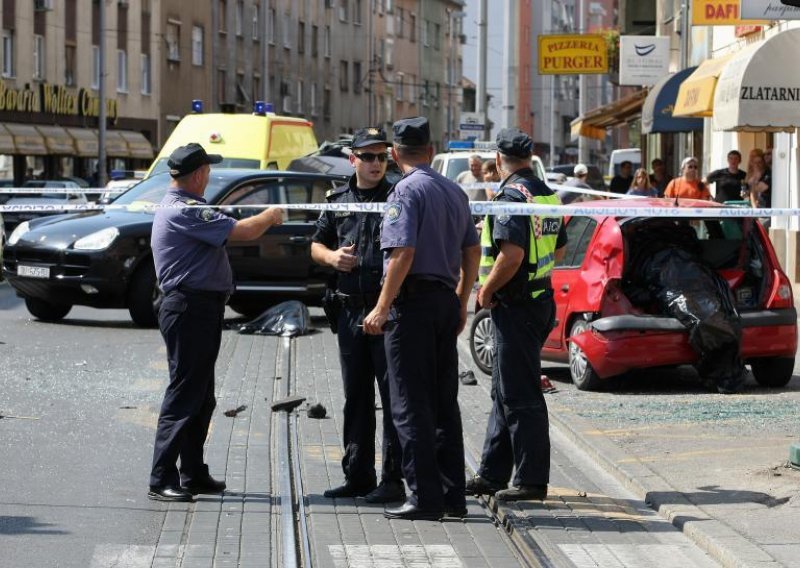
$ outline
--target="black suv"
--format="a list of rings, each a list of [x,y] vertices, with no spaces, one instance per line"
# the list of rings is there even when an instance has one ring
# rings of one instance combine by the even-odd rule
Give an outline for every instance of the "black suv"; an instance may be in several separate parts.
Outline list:
[[[99,308],[127,308],[134,322],[141,326],[154,326],[161,295],[157,287],[150,243],[153,215],[146,207],[160,202],[168,188],[170,179],[167,174],[159,174],[142,181],[120,196],[112,204],[127,207],[33,219],[21,224],[10,237],[4,252],[3,273],[34,317],[52,322],[65,317],[74,304]],[[314,305],[320,302],[330,271],[313,263],[310,257],[310,241],[318,211],[287,210],[283,225],[271,229],[259,239],[246,242],[228,242],[227,248],[237,287],[228,305],[241,314],[253,315],[280,301],[295,299]],[[329,189],[346,181],[346,176],[258,170],[213,169],[204,195],[209,204],[221,205],[226,214],[238,218],[257,213],[258,209],[240,208],[245,205],[270,204],[320,203]]]

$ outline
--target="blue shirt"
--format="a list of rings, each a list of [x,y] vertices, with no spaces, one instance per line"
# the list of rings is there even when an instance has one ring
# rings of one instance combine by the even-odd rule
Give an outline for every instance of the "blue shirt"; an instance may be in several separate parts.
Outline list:
[[[463,249],[480,244],[469,207],[468,197],[458,185],[426,166],[418,166],[406,174],[397,184],[387,200],[388,205],[382,223],[381,248],[384,252],[384,274],[392,249],[402,247],[415,248],[415,254],[409,274],[441,281],[455,289],[459,280]]]
[[[233,292],[233,279],[232,272],[224,246],[236,221],[211,208],[165,208],[156,210],[153,225],[151,242],[157,278],[162,291],[166,293],[182,285],[192,289],[227,292]],[[204,199],[175,188],[170,188],[160,204],[169,206],[185,204],[194,205],[206,203]]]

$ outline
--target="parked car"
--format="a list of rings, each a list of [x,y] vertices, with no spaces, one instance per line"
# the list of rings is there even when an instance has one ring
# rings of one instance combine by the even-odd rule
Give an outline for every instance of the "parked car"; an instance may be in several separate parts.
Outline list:
[[[658,310],[655,304],[635,297],[632,284],[639,276],[631,258],[633,228],[638,226],[637,239],[641,239],[644,217],[613,217],[599,215],[565,218],[568,241],[564,258],[558,262],[551,276],[556,305],[556,325],[547,338],[542,354],[543,360],[569,363],[571,378],[579,389],[592,390],[601,387],[604,380],[635,369],[698,364],[698,353],[691,347],[688,330],[678,320]],[[687,226],[694,229],[699,258],[726,282],[741,320],[740,357],[750,366],[756,381],[763,386],[783,387],[791,380],[797,346],[797,318],[790,281],[782,270],[764,227],[756,219],[710,218],[696,219],[668,219],[676,231]],[[480,310],[471,324],[470,343],[474,361],[485,372],[491,372],[493,353],[492,327],[487,310]],[[649,198],[638,200],[624,199],[614,204],[621,207],[658,208],[673,206],[672,200]],[[684,199],[679,206],[715,209],[722,206],[711,202]],[[582,202],[583,207],[604,207],[607,201]]]
[[[588,170],[587,183],[592,189],[600,191],[606,191],[607,189],[601,171],[595,166],[587,166]],[[574,177],[574,166],[577,164],[563,164],[547,168],[547,172],[559,173],[564,175],[569,178]]]
[[[157,174],[141,182],[114,200],[112,206],[123,205],[128,208],[86,212],[31,220],[23,223],[10,235],[3,261],[3,272],[32,315],[41,320],[54,321],[64,318],[74,304],[100,308],[127,308],[134,322],[141,326],[154,326],[161,295],[157,288],[150,244],[153,215],[146,207],[160,202],[169,185],[169,174]],[[276,302],[296,298],[312,305],[320,302],[330,271],[313,263],[310,257],[310,238],[319,212],[287,210],[283,225],[271,229],[259,239],[247,242],[231,241],[226,244],[237,287],[229,302],[234,311],[253,316]],[[223,211],[236,218],[254,215],[258,210],[238,207],[245,205],[323,202],[326,191],[347,178],[320,174],[259,170],[213,169],[204,197],[211,204],[223,206]]]
[[[22,188],[42,188],[42,193],[29,193],[11,194],[4,204],[9,206],[44,205],[50,206],[88,204],[86,195],[81,192],[81,188],[76,182],[69,180],[29,180],[23,183]],[[40,217],[59,214],[58,210],[54,211],[34,211],[6,212],[5,217],[6,229],[9,236],[20,223]],[[47,192],[46,189],[75,190],[75,192]]]
[[[547,171],[545,172],[546,179],[545,181],[549,184],[561,185],[566,182],[568,178],[565,174],[557,172]]]

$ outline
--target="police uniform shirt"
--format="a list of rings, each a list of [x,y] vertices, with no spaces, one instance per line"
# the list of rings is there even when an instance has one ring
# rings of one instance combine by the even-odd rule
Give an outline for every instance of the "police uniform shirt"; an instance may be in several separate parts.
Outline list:
[[[527,263],[529,244],[530,216],[497,215],[492,224],[492,233],[493,241],[499,246],[501,241],[507,241],[526,250],[526,256],[518,271],[512,279],[523,278],[527,280]],[[513,173],[502,185],[494,201],[501,202],[525,202],[525,198],[512,188],[507,188],[506,186],[519,183],[524,184],[532,195],[552,195],[553,191],[537,178],[531,169],[526,168]],[[564,246],[567,240],[563,221],[559,226],[556,248],[560,248]]]
[[[237,221],[211,208],[163,208],[156,211],[153,224],[151,241],[157,278],[162,291],[166,293],[181,285],[194,289],[227,292],[233,292],[233,279],[232,272],[224,245]],[[167,206],[204,204],[206,200],[175,188],[170,188],[160,204]]]
[[[343,293],[350,294],[380,292],[382,275],[382,256],[380,244],[380,235],[381,215],[377,213],[363,213],[339,211],[323,211],[317,221],[312,241],[320,243],[332,250],[345,246],[356,244],[355,254],[358,258],[358,264],[349,272],[337,272],[337,290]],[[356,175],[352,175],[347,184],[335,189],[325,198],[331,203],[384,202],[393,187],[384,177],[375,188],[364,190],[356,188]]]
[[[459,186],[427,166],[420,166],[410,170],[396,186],[389,198],[382,226],[381,247],[384,251],[384,273],[392,249],[400,247],[416,248],[409,275],[418,275],[439,280],[454,288],[458,285],[460,274],[462,249],[479,244],[478,236],[472,219],[467,196]]]

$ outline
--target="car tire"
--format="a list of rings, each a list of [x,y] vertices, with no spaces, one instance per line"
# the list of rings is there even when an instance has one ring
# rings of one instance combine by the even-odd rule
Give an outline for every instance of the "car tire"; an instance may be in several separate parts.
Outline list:
[[[573,382],[579,390],[590,391],[599,390],[602,381],[592,367],[582,350],[575,343],[570,341],[569,344],[569,364],[570,374]],[[570,332],[570,337],[577,335],[589,329],[590,322],[582,318],[578,318],[572,325]]]
[[[754,378],[759,385],[770,388],[778,388],[786,386],[792,380],[795,359],[791,357],[772,357],[770,358],[757,358],[749,360]]]
[[[128,310],[133,321],[137,326],[150,328],[158,326],[158,310],[163,296],[157,285],[153,261],[149,260],[144,262],[136,271],[130,281],[128,292]]]
[[[470,349],[473,360],[478,368],[487,375],[491,376],[494,356],[494,329],[489,309],[482,309],[474,315],[470,328],[469,341]]]
[[[36,318],[42,321],[51,322],[62,320],[72,309],[72,305],[68,304],[54,304],[41,299],[29,297],[25,299],[26,309]]]

